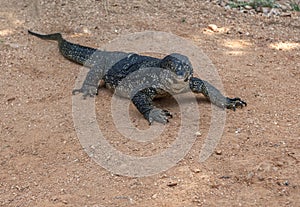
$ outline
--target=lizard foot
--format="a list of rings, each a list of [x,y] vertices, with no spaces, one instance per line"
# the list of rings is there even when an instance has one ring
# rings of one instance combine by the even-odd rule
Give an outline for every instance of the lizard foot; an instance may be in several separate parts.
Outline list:
[[[238,97],[236,98],[226,98],[226,103],[225,107],[228,109],[230,109],[234,111],[237,109],[235,108],[244,108],[242,107],[247,106],[247,103],[239,98]]]
[[[83,97],[85,100],[87,96],[93,97],[98,94],[98,88],[94,86],[87,85],[83,85],[82,88],[78,89],[74,89],[72,92],[73,96],[74,95],[78,93],[83,93]]]
[[[149,114],[148,120],[150,125],[154,122],[152,121],[154,121],[165,124],[167,123],[169,118],[172,118],[172,114],[169,111],[161,109],[155,108],[151,110]]]

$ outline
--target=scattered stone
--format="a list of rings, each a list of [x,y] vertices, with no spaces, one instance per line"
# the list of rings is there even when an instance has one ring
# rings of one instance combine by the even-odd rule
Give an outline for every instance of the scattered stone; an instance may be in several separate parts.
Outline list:
[[[172,187],[177,186],[178,183],[175,181],[171,181],[169,182],[168,182],[167,186]]]
[[[286,7],[286,11],[293,11],[293,9],[290,3],[285,3],[284,6]],[[283,6],[283,5],[282,4],[282,6]]]
[[[247,5],[244,7],[246,10],[250,10],[254,8],[253,7],[249,5]]]
[[[281,13],[280,16],[283,17],[291,17],[292,15],[292,13],[290,12],[284,12],[286,13]]]
[[[214,1],[214,3],[215,3],[222,7],[226,10],[238,11],[243,13],[254,14],[262,14],[267,17],[275,16],[286,17],[291,17],[292,13],[290,12],[294,11],[289,2],[283,3],[277,3],[272,7],[265,6],[263,7],[259,5],[255,6],[246,3],[250,1],[241,1],[247,4],[239,4],[238,0],[236,6],[232,6],[232,1],[226,0],[222,1]],[[210,30],[215,32],[215,30],[211,29]]]
[[[162,178],[166,178],[169,177],[165,174],[164,174],[160,177]]]
[[[196,173],[200,173],[202,171],[199,169],[194,169],[193,172]]]
[[[89,29],[85,27],[84,29],[83,27],[83,33],[91,35],[92,33]]]
[[[271,16],[279,16],[281,14],[279,10],[275,8],[272,8],[268,14],[269,18]]]
[[[230,179],[232,177],[228,175],[223,175],[225,176],[221,176],[220,179]]]
[[[16,49],[20,47],[20,45],[16,43],[8,43],[8,45],[12,48]]]
[[[277,161],[276,164],[277,167],[281,167],[285,164],[283,162],[279,161]]]
[[[239,129],[236,129],[235,134],[239,134],[240,133],[242,129],[241,128],[237,128]]]
[[[228,5],[227,4],[224,8],[226,9],[224,10],[230,10],[232,8]]]
[[[219,5],[222,7],[226,7],[227,5],[228,4],[224,1],[220,1],[222,2],[219,2]]]
[[[268,7],[262,7],[261,10],[264,15],[268,15],[271,9]]]
[[[280,5],[281,10],[284,12],[286,12],[288,10],[287,6],[283,5]]]
[[[212,32],[225,33],[229,31],[229,28],[223,27],[218,27],[217,25],[213,24],[209,24],[207,27],[206,29],[205,27],[205,31]]]
[[[215,153],[217,155],[222,155],[222,151],[220,150],[216,150]]]
[[[12,98],[8,98],[7,101],[9,103],[14,102],[12,101],[16,100],[16,97],[10,97]]]
[[[68,201],[66,200],[62,200],[63,205],[64,204],[68,204]]]
[[[255,175],[254,172],[249,172],[246,178],[247,180],[251,180],[254,176]]]
[[[264,181],[265,179],[262,175],[258,175],[257,177],[259,181]]]
[[[218,32],[218,27],[214,24],[209,24],[208,27],[208,29],[214,32]]]
[[[257,13],[262,13],[262,7],[256,7],[255,10]]]
[[[51,201],[55,201],[53,202],[60,200],[56,197],[52,197],[51,200]]]
[[[198,131],[194,134],[198,137],[202,135],[200,131]]]
[[[152,197],[154,199],[158,198],[157,197],[157,194],[153,194]]]

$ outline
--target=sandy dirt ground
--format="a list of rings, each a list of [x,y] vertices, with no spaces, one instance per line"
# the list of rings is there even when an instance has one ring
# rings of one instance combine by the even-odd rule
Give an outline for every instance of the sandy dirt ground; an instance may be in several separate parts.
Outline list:
[[[180,207],[205,206],[300,206],[300,64],[300,16],[296,13],[282,17],[266,17],[241,13],[237,11],[227,10],[219,6],[203,1],[156,0],[152,1],[97,1],[39,0],[29,1],[1,1],[0,14],[0,144],[0,206],[7,206],[140,206]],[[152,176],[136,178],[114,174],[95,163],[86,153],[80,143],[74,127],[72,112],[72,91],[81,66],[64,59],[59,53],[56,43],[39,39],[27,34],[27,28],[44,33],[61,32],[66,39],[84,45],[99,47],[122,35],[149,30],[172,33],[192,42],[203,50],[217,69],[224,86],[225,94],[229,96],[239,96],[247,101],[248,107],[235,112],[227,111],[226,122],[221,140],[212,156],[203,163],[198,163],[198,156],[209,127],[211,118],[211,106],[200,95],[197,99],[201,117],[200,128],[201,132],[188,154],[175,166],[168,170]],[[180,113],[173,99],[161,99],[157,103],[175,114],[157,143],[146,143],[139,145],[127,140],[117,133],[111,118],[111,92],[103,88],[96,98],[96,107],[98,123],[112,145],[121,151],[134,155],[151,155],[167,147],[174,139],[172,133],[179,129]],[[131,118],[137,127],[147,128],[147,123],[134,107],[130,107]],[[210,23],[218,27],[209,28]]]

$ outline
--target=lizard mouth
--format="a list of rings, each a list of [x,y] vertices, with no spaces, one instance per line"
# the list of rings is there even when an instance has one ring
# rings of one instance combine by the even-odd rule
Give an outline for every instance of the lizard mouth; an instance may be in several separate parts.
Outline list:
[[[177,75],[177,79],[181,81],[183,80],[185,82],[189,81],[189,80],[192,76],[192,74],[187,73],[183,74]]]
[[[192,76],[192,74],[190,74],[186,76],[184,80],[184,82],[185,82],[189,81]]]

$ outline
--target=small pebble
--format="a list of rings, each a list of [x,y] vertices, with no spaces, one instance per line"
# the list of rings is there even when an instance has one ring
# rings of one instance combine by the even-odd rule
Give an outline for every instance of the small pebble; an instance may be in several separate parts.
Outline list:
[[[254,9],[251,7],[253,6],[248,5],[247,4],[244,8],[248,10]]]
[[[277,163],[276,161],[276,166],[281,167],[285,164],[284,163],[280,161],[278,161]]]
[[[270,12],[270,8],[268,7],[262,7],[262,13],[266,15]]]
[[[68,201],[64,200],[62,200],[63,205],[64,204],[68,204]]]
[[[201,136],[201,132],[199,131],[198,130],[195,134],[197,137]]]
[[[283,17],[291,17],[292,15],[292,13],[288,12],[284,12],[286,13],[281,13],[280,16]]]
[[[167,186],[172,187],[177,186],[178,183],[175,181],[170,181],[167,185]]]
[[[249,180],[253,178],[255,174],[253,173],[255,172],[249,172],[247,176],[248,181]]]
[[[209,29],[214,32],[218,32],[218,27],[214,24],[209,24],[208,26],[208,30]]]
[[[241,128],[237,128],[239,129],[236,129],[235,134],[237,134],[241,132]]]
[[[226,175],[219,177],[222,179],[230,179],[230,176]]]
[[[242,6],[239,6],[239,8],[232,7],[229,3],[231,1],[226,0],[224,1],[215,1],[218,5],[225,8],[225,10],[239,11],[244,13],[257,14],[262,14],[265,16],[269,17],[274,16],[286,17],[290,17],[294,14],[292,13],[293,9],[291,6],[290,2],[282,3],[277,3],[273,5],[269,6],[252,6],[249,4],[249,0],[244,1],[246,4]],[[212,26],[214,27],[208,27],[208,29],[215,32],[219,32],[221,28],[216,27]],[[236,1],[239,2],[239,0]]]
[[[200,173],[202,171],[199,169],[194,169],[193,172],[196,173]]]

